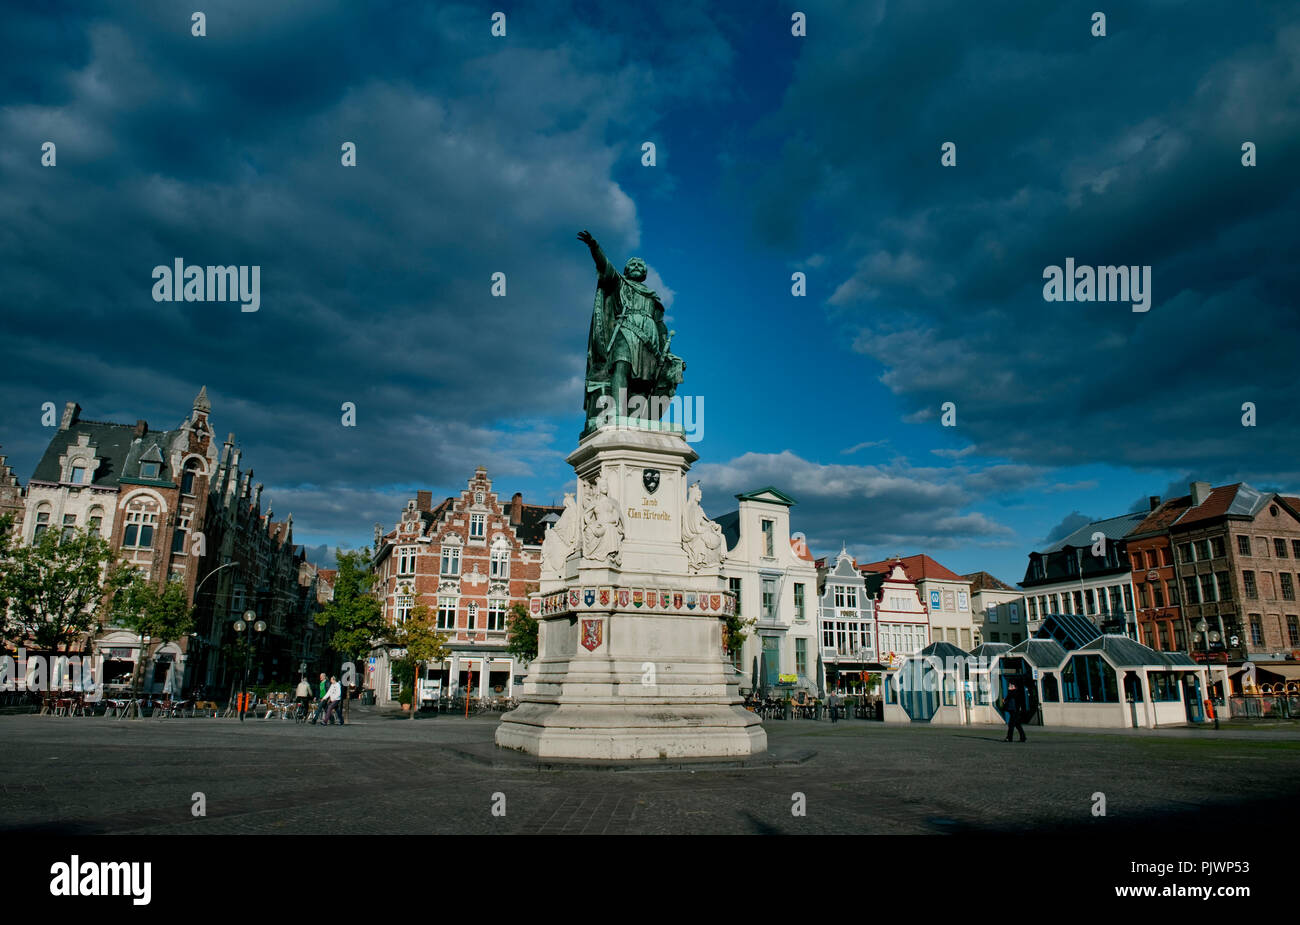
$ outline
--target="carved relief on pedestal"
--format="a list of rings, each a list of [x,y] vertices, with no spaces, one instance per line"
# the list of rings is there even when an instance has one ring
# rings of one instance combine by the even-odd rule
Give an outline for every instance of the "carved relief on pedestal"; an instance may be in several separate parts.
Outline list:
[[[682,524],[682,546],[687,555],[689,570],[693,574],[703,570],[720,566],[727,555],[721,526],[706,516],[700,503],[703,494],[698,481],[690,486]]]
[[[558,520],[545,534],[542,544],[543,567],[549,573],[563,577],[567,560],[577,549],[579,540],[579,518],[573,493],[565,493],[562,512]]]
[[[621,547],[625,532],[622,516],[617,503],[610,495],[608,480],[601,474],[594,484],[588,483],[583,494],[582,553],[584,559],[602,562],[609,561],[618,567],[621,563]]]

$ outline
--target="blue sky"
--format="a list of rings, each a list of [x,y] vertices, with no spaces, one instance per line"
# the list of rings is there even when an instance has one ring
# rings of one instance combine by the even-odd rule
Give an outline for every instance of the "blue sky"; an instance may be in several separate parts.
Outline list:
[[[796,497],[793,521],[820,555],[846,545],[862,558],[927,552],[952,568],[1020,579],[1027,551],[1088,517],[1114,516],[1198,478],[1298,489],[1295,387],[1300,61],[1300,15],[1292,3],[1133,3],[1110,11],[1105,38],[1091,35],[1093,4],[809,3],[807,37],[790,36],[790,10],[771,4],[524,4],[507,8],[507,37],[490,36],[492,4],[235,2],[208,11],[207,37],[191,36],[189,16],[162,2],[12,10],[0,46],[0,271],[5,279],[0,347],[0,446],[25,481],[51,434],[39,425],[41,403],[78,400],[87,418],[174,426],[206,383],[218,433],[234,431],[278,515],[294,512],[296,540],[310,546],[359,545],[419,487],[450,494],[484,463],[502,493],[551,502],[573,477],[563,462],[581,427],[581,374],[595,272],[575,232],[589,228],[617,264],[637,253],[671,297],[674,348],[689,364],[682,392],[705,399],[699,473],[711,513],[727,511],[734,493],[772,484]],[[151,268],[179,257],[196,264],[261,265],[263,307],[151,301]],[[1154,294],[1147,314],[1118,303],[1045,303],[1041,272],[1069,256],[1081,264],[1151,265]],[[490,274],[507,273],[507,297],[489,297]],[[45,140],[58,143],[58,167],[39,166]],[[357,143],[357,167],[339,165],[340,143]],[[942,142],[957,143],[957,167],[939,166]],[[1240,426],[1242,402],[1257,403],[1258,427]],[[343,401],[356,402],[358,427],[340,426]],[[792,272],[808,274],[807,297],[790,295]],[[939,426],[943,401],[956,403],[957,427]],[[1258,167],[1242,167],[1240,144],[1257,144]],[[642,142],[656,143],[657,166],[641,166]]]

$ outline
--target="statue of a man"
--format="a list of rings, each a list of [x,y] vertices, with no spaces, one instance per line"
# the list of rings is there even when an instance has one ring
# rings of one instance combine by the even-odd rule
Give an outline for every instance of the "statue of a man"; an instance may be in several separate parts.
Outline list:
[[[598,272],[597,288],[589,334],[585,407],[589,424],[601,414],[600,397],[609,396],[604,409],[622,415],[628,414],[627,403],[632,396],[651,397],[657,395],[672,397],[686,364],[668,352],[671,336],[664,323],[664,308],[656,293],[644,284],[647,274],[646,264],[638,257],[629,258],[621,275],[609,261],[594,238],[585,230],[577,235],[589,248]]]

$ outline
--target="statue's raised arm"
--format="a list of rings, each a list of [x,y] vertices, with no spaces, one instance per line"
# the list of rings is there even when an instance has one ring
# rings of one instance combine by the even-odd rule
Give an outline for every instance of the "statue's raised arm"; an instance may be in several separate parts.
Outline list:
[[[588,246],[597,269],[598,275],[602,280],[617,277],[618,272],[606,256],[598,243],[586,229],[578,233],[577,237]]]

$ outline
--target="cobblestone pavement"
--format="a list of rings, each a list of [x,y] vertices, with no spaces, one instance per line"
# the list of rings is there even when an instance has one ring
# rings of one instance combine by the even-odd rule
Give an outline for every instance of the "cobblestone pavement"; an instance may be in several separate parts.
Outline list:
[[[363,712],[351,726],[326,729],[274,721],[110,719],[0,716],[0,830],[82,834],[115,833],[823,833],[890,834],[1039,831],[1068,834],[1232,832],[1252,823],[1274,825],[1300,792],[1300,735],[1293,731],[1170,730],[1145,734],[1029,729],[1029,743],[1003,743],[1001,729],[890,726],[866,722],[769,722],[769,753],[741,766],[681,763],[671,766],[556,767],[492,746],[497,717],[448,717],[403,721]],[[206,797],[206,817],[192,816],[194,793]],[[1105,793],[1106,816],[1093,817],[1094,793]],[[806,801],[806,816],[794,815],[797,793]]]

